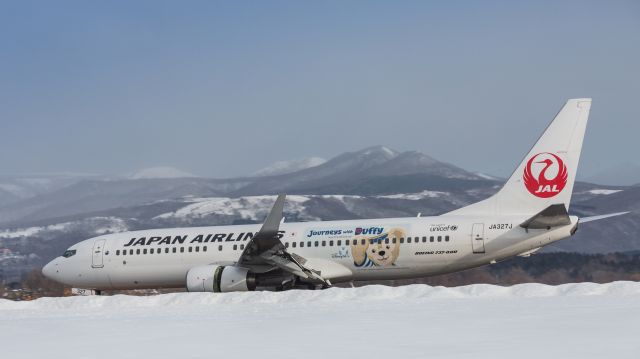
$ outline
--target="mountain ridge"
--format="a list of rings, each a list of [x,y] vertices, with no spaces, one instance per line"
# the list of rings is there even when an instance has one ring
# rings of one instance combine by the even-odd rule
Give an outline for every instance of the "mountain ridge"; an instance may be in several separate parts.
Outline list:
[[[274,195],[281,192],[290,194],[285,210],[286,221],[299,221],[397,217],[413,217],[418,213],[428,216],[442,214],[488,197],[500,188],[504,180],[470,172],[416,151],[399,152],[383,146],[372,146],[361,150],[343,153],[321,164],[286,174],[268,176],[219,179],[198,177],[129,179],[122,178],[83,177],[47,192],[0,206],[0,246],[16,253],[31,253],[24,258],[49,258],[77,241],[113,231],[174,227],[204,226],[260,222],[266,215]],[[576,181],[570,212],[581,217],[630,210],[631,214],[592,224],[581,225],[575,238],[559,242],[543,250],[591,253],[602,253],[640,249],[640,239],[632,234],[640,231],[640,186],[605,186]]]

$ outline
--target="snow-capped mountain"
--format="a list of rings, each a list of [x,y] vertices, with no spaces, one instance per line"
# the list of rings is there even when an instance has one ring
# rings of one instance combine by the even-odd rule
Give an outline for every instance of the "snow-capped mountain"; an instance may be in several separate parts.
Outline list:
[[[36,174],[8,174],[0,175],[0,206],[26,199],[46,193],[58,190],[64,187],[85,179],[95,178],[98,175],[79,173],[40,173]]]
[[[345,153],[331,159],[321,165],[284,175],[266,177],[232,193],[232,195],[257,195],[281,192],[297,194],[352,194],[357,195],[405,193],[439,189],[448,181],[454,181],[456,186],[464,188],[481,185],[489,186],[491,181],[487,181],[478,176],[454,166],[434,159],[418,152],[399,152],[383,146],[374,146],[358,151]]]
[[[133,178],[80,177],[58,182],[52,186],[45,180],[15,182],[0,177],[0,188],[15,196],[13,202],[0,204],[0,246],[21,253],[34,253],[41,258],[49,258],[77,241],[111,231],[184,226],[200,226],[260,222],[268,211],[276,193],[283,192],[289,194],[285,214],[287,221],[297,221],[397,217],[437,215],[486,198],[499,189],[503,180],[467,171],[418,152],[399,152],[383,146],[374,146],[358,151],[344,153],[318,165],[285,174],[225,179],[187,177],[180,171],[143,171]],[[599,225],[581,225],[577,237],[555,244],[551,250],[587,252],[606,252],[640,250],[640,241],[634,234],[640,232],[640,186],[604,186],[578,182],[575,186],[571,212],[583,216],[632,210],[630,215],[613,218]],[[21,187],[11,187],[18,184],[24,186],[30,182],[35,185],[41,182],[41,192],[35,191],[21,199]]]
[[[280,161],[276,162],[253,173],[252,176],[269,176],[280,175],[294,172],[302,170],[309,168],[318,166],[326,162],[326,160],[322,158],[316,157],[312,157],[299,160],[284,161]]]
[[[133,179],[154,179],[163,178],[161,179],[170,178],[184,178],[197,177],[196,175],[186,172],[176,168],[165,166],[160,166],[158,167],[154,167],[142,169],[138,171],[127,176],[128,178]]]

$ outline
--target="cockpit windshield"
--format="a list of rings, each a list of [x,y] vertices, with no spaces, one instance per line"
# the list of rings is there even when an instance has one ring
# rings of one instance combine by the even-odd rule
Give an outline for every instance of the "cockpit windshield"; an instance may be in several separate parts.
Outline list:
[[[62,256],[66,258],[68,258],[76,254],[76,250],[66,250],[63,254]]]

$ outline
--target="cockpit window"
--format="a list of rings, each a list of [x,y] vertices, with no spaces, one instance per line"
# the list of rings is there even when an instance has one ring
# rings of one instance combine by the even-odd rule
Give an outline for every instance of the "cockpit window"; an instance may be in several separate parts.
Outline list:
[[[62,256],[66,258],[70,257],[76,254],[76,250],[66,250],[63,254]]]

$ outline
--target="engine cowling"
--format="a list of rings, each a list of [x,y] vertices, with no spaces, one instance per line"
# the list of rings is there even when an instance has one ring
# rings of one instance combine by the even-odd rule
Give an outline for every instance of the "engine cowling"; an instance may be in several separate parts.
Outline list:
[[[206,265],[192,268],[187,272],[186,283],[186,289],[190,292],[223,292],[246,291],[253,291],[256,287],[255,275],[246,268],[231,266]]]

